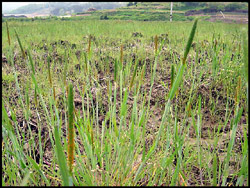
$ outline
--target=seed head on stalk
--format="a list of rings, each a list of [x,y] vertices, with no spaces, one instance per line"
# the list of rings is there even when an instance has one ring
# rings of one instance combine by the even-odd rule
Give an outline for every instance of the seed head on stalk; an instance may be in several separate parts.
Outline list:
[[[10,38],[9,29],[7,21],[6,20],[6,25],[7,29],[8,41],[10,47]]]
[[[157,53],[158,43],[158,38],[156,34],[154,41],[155,43],[155,55]]]
[[[120,48],[120,62],[122,65],[123,59],[123,45],[121,45]]]
[[[89,37],[88,50],[88,54],[90,57],[91,44],[91,34]]]
[[[68,164],[70,173],[72,174],[73,167],[74,153],[74,131],[73,120],[74,114],[73,97],[73,86],[70,82],[69,86],[68,101]]]
[[[187,56],[190,50],[191,46],[195,33],[197,25],[198,19],[195,19],[191,32],[189,36],[189,37],[185,50],[183,60],[183,64],[187,63],[186,62]]]
[[[174,83],[172,84],[171,89],[169,93],[169,99],[172,100],[177,90],[178,93],[178,88],[182,79],[183,73],[184,73],[185,65],[187,57],[188,54],[191,47],[192,42],[194,37],[197,25],[198,19],[195,19],[192,29],[190,33],[189,37],[185,50],[184,54],[183,61],[175,78],[174,79]]]

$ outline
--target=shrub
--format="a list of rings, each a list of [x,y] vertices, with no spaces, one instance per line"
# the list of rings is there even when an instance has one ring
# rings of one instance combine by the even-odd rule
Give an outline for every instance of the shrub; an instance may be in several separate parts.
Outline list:
[[[107,15],[101,15],[100,18],[100,20],[108,20],[109,18],[108,19]]]
[[[225,11],[233,11],[241,9],[245,6],[244,5],[237,3],[232,3],[225,6]]]

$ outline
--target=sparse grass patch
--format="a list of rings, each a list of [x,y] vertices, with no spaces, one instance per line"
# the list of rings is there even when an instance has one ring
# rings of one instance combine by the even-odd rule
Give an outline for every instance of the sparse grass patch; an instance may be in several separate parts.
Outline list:
[[[65,21],[56,20],[50,21],[36,22],[36,28],[32,23],[13,21],[8,22],[8,32],[3,32],[2,39],[3,52],[7,61],[2,68],[2,138],[2,185],[8,186],[23,185],[51,186],[70,185],[76,186],[145,185],[151,186],[186,185],[190,186],[195,185],[248,185],[248,96],[248,72],[247,43],[248,37],[240,32],[248,29],[245,25],[237,24],[207,23],[201,20],[190,22],[147,22],[114,20],[77,20]],[[6,24],[2,23],[2,30],[7,31]]]

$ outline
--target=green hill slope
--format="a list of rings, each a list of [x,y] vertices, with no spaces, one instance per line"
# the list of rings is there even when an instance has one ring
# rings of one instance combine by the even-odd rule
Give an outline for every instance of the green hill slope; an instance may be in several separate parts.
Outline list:
[[[126,20],[149,21],[170,21],[170,2],[129,2],[126,6],[118,8],[114,10],[103,10],[91,12],[86,12],[76,13],[78,14],[89,15],[83,19],[107,19],[114,20],[112,19]],[[182,21],[193,20],[196,14],[207,14],[207,17],[204,17],[204,19],[208,18],[210,14],[219,13],[221,11],[225,12],[229,12],[248,13],[248,3],[235,2],[231,3],[227,3],[221,2],[217,3],[205,2],[173,2],[173,21]]]

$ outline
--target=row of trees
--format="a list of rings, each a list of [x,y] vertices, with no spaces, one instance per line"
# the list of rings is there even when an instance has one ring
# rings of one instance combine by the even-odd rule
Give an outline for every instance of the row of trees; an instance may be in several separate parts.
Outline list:
[[[185,6],[190,7],[196,8],[197,7],[204,7],[203,11],[204,10],[206,12],[211,12],[222,11],[226,11],[230,12],[238,10],[247,9],[246,5],[243,3],[236,2],[227,4],[226,5],[222,3],[215,3],[199,2],[184,2]]]
[[[127,5],[128,7],[131,6],[137,6],[137,2],[129,2]]]

